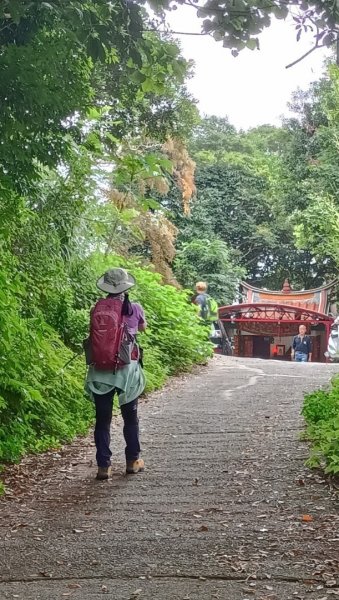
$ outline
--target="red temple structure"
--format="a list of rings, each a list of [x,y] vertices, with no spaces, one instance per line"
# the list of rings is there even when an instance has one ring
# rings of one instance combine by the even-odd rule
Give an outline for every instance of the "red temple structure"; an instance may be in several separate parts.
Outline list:
[[[323,362],[331,327],[334,319],[330,312],[330,294],[335,284],[334,282],[315,289],[303,291],[292,291],[287,278],[281,291],[273,291],[257,288],[245,283],[241,283],[243,298],[243,303],[219,308],[219,319],[222,323],[229,337],[233,338],[234,344],[234,352],[235,356],[266,358],[275,358],[281,360],[290,360],[291,354],[291,346],[293,338],[298,332],[300,324],[306,325],[308,335],[312,335],[313,343],[312,361]]]

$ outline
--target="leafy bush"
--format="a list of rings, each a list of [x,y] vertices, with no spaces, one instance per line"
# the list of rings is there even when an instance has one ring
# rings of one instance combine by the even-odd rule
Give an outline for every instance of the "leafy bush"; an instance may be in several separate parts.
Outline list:
[[[307,430],[307,436],[312,442],[312,447],[311,454],[308,464],[313,467],[323,466],[326,473],[333,474],[339,473],[339,376],[333,379],[330,391],[319,390],[307,395],[306,395],[302,412],[308,425]]]
[[[64,364],[72,355],[52,328],[46,324],[42,316],[37,315],[31,318],[24,318],[21,314],[26,298],[24,286],[7,271],[8,265],[2,264],[0,271],[0,374],[0,462],[17,460],[26,452],[42,451],[71,439],[78,433],[85,433],[92,418],[92,409],[83,392],[84,367],[82,363],[74,363],[63,371]],[[12,258],[12,267],[16,266]]]

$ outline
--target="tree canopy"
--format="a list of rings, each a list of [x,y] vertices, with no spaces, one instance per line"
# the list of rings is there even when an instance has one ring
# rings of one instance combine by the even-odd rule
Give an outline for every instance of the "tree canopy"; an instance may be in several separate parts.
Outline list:
[[[140,51],[139,44],[143,29],[168,31],[166,24],[166,13],[183,5],[190,7],[195,15],[202,20],[201,35],[211,35],[216,42],[220,42],[236,56],[245,48],[253,50],[260,48],[260,34],[271,25],[273,19],[293,19],[297,41],[304,35],[308,35],[313,41],[314,45],[305,55],[297,58],[296,62],[320,47],[333,45],[337,41],[339,22],[339,9],[336,2],[328,0],[278,0],[267,2],[267,0],[238,0],[228,3],[217,0],[153,0],[148,4],[157,17],[145,19],[146,13],[144,0],[126,3],[120,1],[110,2],[106,0],[88,0],[84,2],[77,0],[51,0],[47,2],[32,2],[28,0],[0,0],[0,43],[14,42],[19,45],[29,42],[39,30],[57,30],[58,24],[63,26],[63,30],[67,39],[71,38],[78,51],[88,53],[94,60],[106,58],[112,50],[112,39],[114,48],[113,55],[117,51],[132,58],[136,64],[140,64]]]
[[[178,248],[184,247],[197,239],[220,240],[227,245],[234,259],[244,270],[251,283],[278,290],[287,276],[296,289],[315,287],[336,276],[336,257],[332,237],[336,229],[336,212],[338,188],[337,169],[337,91],[338,69],[332,65],[328,75],[305,91],[297,91],[291,101],[292,117],[286,119],[281,127],[263,126],[238,133],[227,118],[206,117],[193,131],[188,148],[196,162],[196,198],[191,205],[191,215],[184,217],[180,213],[174,193],[167,205],[179,229]]]
[[[296,59],[291,66],[319,48],[333,45],[337,41],[339,22],[339,9],[336,3],[329,0],[288,0],[276,0],[272,2],[265,0],[237,0],[226,3],[220,0],[207,0],[203,2],[196,0],[155,0],[150,4],[160,15],[164,15],[164,11],[174,9],[180,5],[190,6],[192,10],[202,21],[201,31],[203,35],[211,35],[217,42],[221,42],[225,48],[230,49],[233,56],[237,56],[244,48],[255,50],[260,48],[260,34],[269,27],[274,19],[285,19],[289,16],[294,24],[297,42],[303,35],[307,35],[313,40],[313,45],[307,52]]]

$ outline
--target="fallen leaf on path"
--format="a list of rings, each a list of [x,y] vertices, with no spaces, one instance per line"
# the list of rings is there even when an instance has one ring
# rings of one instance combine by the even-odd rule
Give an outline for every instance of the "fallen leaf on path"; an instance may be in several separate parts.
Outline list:
[[[207,532],[208,531],[208,527],[206,525],[202,525],[199,529],[199,531],[203,532]]]
[[[305,514],[303,515],[302,516],[302,521],[305,522],[311,522],[313,521],[313,517],[311,515]]]

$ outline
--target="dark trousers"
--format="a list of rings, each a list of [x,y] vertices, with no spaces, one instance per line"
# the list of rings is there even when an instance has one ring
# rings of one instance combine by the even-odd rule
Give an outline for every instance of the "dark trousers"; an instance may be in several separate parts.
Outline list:
[[[93,394],[96,408],[96,422],[94,436],[97,451],[96,458],[98,467],[106,467],[110,466],[112,453],[110,449],[110,431],[112,416],[113,401],[115,390],[103,395]],[[138,399],[120,407],[124,423],[123,432],[126,444],[125,453],[126,461],[130,461],[138,459],[140,454],[139,433],[139,421],[137,413],[138,403]]]

